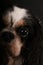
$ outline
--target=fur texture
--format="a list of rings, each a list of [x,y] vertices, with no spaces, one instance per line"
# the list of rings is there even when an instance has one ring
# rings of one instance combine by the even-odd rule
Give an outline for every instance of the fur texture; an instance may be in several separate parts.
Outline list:
[[[3,21],[5,25],[5,27],[1,30],[0,35],[1,33],[0,38],[0,65],[40,65],[41,59],[41,43],[40,45],[41,39],[41,27],[39,23],[39,20],[34,17],[29,11],[23,8],[20,8],[16,6],[13,6],[13,10],[10,10],[10,9],[5,12],[4,11],[4,15],[3,13],[1,18],[2,20],[0,21]]]

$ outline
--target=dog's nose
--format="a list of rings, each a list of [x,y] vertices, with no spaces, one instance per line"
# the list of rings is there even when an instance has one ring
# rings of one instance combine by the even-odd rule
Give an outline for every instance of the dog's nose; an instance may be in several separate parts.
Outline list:
[[[14,38],[14,34],[11,32],[7,32],[9,31],[5,32],[7,31],[3,32],[2,33],[1,38],[2,36],[3,41],[7,42],[11,42]]]

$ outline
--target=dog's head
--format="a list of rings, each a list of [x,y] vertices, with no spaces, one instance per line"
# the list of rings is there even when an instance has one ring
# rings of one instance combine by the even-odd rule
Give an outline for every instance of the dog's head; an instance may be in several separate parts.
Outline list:
[[[14,6],[12,11],[11,9],[10,11],[10,9],[3,14],[2,18],[4,22],[4,23],[6,26],[1,32],[1,38],[3,42],[2,44],[5,46],[6,46],[6,47],[9,51],[11,54],[11,55],[15,56],[19,56],[21,52],[22,48],[27,48],[25,47],[29,48],[31,45],[31,48],[33,43],[31,42],[38,37],[37,36],[39,35],[40,28],[39,30],[40,26],[37,19],[31,15],[31,14],[28,10]],[[37,35],[37,33],[38,33],[38,34]]]

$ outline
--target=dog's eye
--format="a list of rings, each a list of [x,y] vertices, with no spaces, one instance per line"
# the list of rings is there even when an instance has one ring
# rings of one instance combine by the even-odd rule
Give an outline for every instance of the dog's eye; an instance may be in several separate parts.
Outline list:
[[[25,27],[19,27],[17,31],[18,34],[23,37],[27,37],[28,35],[28,29]]]

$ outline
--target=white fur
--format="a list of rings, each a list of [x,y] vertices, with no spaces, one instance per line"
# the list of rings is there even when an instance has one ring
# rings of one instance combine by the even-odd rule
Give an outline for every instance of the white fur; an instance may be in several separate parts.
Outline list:
[[[7,16],[8,22],[11,22],[11,16],[12,18],[12,22],[15,24],[17,24],[15,23],[24,18],[28,18],[27,17],[31,15],[29,14],[28,16],[27,11],[28,10],[14,6],[13,9],[13,11],[8,11],[6,15],[4,17],[6,18]]]
[[[20,8],[15,6],[13,11],[12,12],[12,16],[14,24],[15,23],[24,18],[25,17],[27,17],[27,10],[25,9]]]

